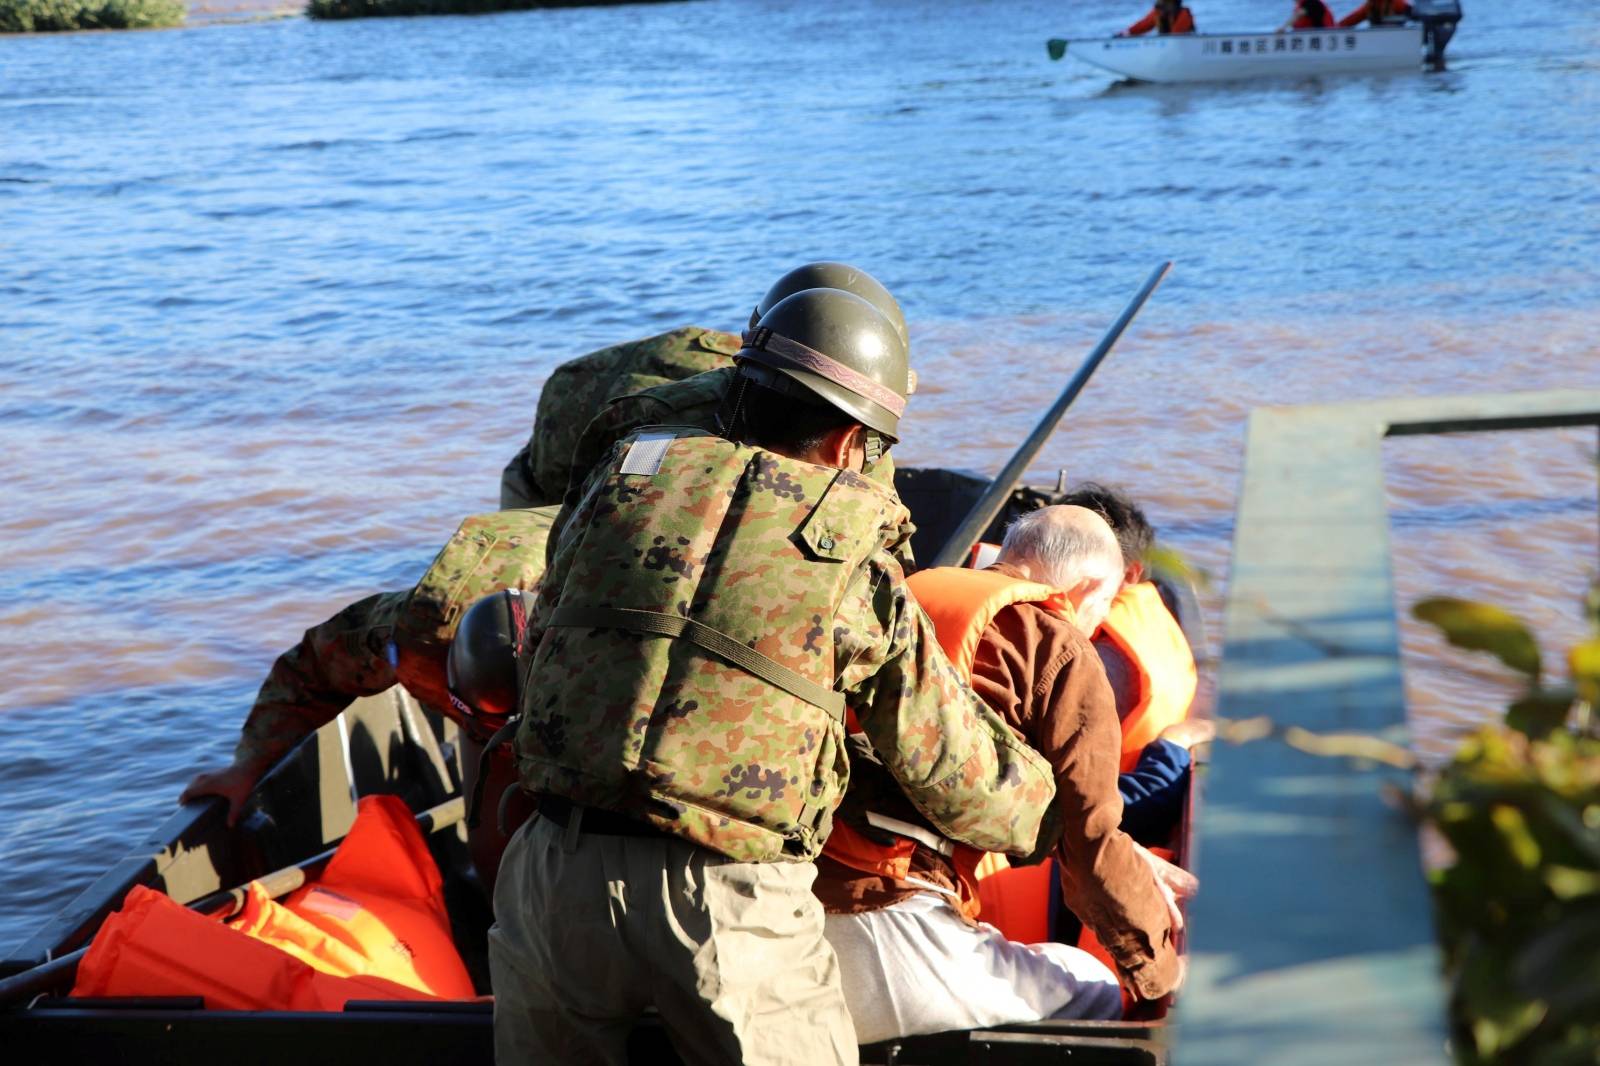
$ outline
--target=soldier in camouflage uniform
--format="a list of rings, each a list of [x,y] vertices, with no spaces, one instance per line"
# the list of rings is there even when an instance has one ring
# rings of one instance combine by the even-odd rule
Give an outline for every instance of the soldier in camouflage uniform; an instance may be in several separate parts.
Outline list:
[[[477,777],[477,752],[498,723],[472,718],[453,706],[446,679],[445,661],[456,626],[467,606],[495,589],[534,589],[544,569],[546,540],[555,508],[495,512],[466,518],[414,588],[373,595],[350,605],[327,621],[306,631],[300,643],[276,659],[247,717],[230,766],[196,775],[181,795],[180,803],[206,794],[227,798],[230,824],[237,819],[242,804],[263,774],[302,740],[333,719],[352,701],[401,683],[423,706],[456,719],[464,727],[463,766],[469,790]],[[486,890],[491,891],[498,857],[508,838],[492,816],[472,831],[473,856]],[[484,794],[497,799],[515,777],[508,753],[504,753],[487,778]]]
[[[642,1009],[655,1005],[685,1060],[703,1063],[855,1063],[856,1045],[811,880],[850,773],[843,721],[853,715],[876,757],[922,815],[948,837],[994,851],[1030,853],[1054,789],[1049,768],[964,683],[944,655],[892,552],[908,516],[895,494],[856,471],[896,433],[910,383],[904,348],[890,324],[867,302],[844,291],[811,289],[779,301],[744,338],[723,437],[694,426],[646,429],[620,442],[586,482],[528,619],[516,746],[522,785],[538,799],[539,815],[514,836],[501,870],[490,942],[498,1062],[625,1062],[627,1031]]]
[[[595,352],[559,366],[543,386],[531,438],[503,469],[501,487],[501,507],[527,507],[566,502],[572,505],[586,477],[620,439],[645,425],[693,425],[715,432],[718,413],[733,381],[732,358],[741,346],[737,335],[695,327],[684,328]],[[752,313],[751,323],[787,296],[812,288],[836,288],[862,297],[888,318],[902,342],[910,346],[903,313],[890,292],[866,271],[838,262],[815,262],[790,270],[772,285]],[[893,487],[893,462],[885,455],[867,467],[867,473]],[[909,546],[901,553],[909,564]],[[565,523],[566,509],[556,528]]]
[[[561,364],[542,387],[531,438],[503,469],[499,505],[504,509],[560,504],[572,475],[572,455],[587,422],[611,400],[729,366],[741,343],[735,334],[690,326],[604,349]]]

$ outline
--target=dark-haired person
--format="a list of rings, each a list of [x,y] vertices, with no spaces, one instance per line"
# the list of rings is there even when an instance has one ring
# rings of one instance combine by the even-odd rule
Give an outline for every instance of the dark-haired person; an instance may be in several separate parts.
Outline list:
[[[1339,20],[1338,26],[1342,28],[1359,26],[1364,20],[1369,21],[1372,26],[1391,25],[1402,22],[1411,9],[1407,0],[1368,0]]]
[[[1142,509],[1123,492],[1093,482],[1082,484],[1060,499],[1064,503],[1084,507],[1103,516],[1114,531],[1123,554],[1124,570],[1121,586],[1093,640],[1115,696],[1123,734],[1120,789],[1124,800],[1124,829],[1143,844],[1165,844],[1179,816],[1187,789],[1191,746],[1211,739],[1212,723],[1187,720],[1197,687],[1197,671],[1192,650],[1154,583],[1145,580],[1145,561],[1155,542],[1155,531]]]
[[[1289,21],[1278,28],[1277,33],[1292,30],[1321,29],[1335,28],[1337,22],[1332,12],[1322,0],[1297,0]]]
[[[683,1060],[702,1064],[856,1063],[857,1045],[812,880],[856,754],[846,755],[844,721],[852,721],[895,783],[951,839],[1016,855],[1032,852],[1055,789],[1051,769],[966,685],[945,656],[891,552],[907,516],[896,495],[860,471],[895,440],[911,383],[905,347],[890,322],[865,299],[837,289],[807,289],[777,302],[746,334],[727,385],[718,432],[683,424],[643,428],[613,445],[581,486],[528,620],[516,753],[522,788],[536,798],[539,814],[515,835],[501,865],[490,946],[497,1062],[623,1062],[633,1021],[654,1005]]]
[[[1116,36],[1139,36],[1154,30],[1161,35],[1196,33],[1194,18],[1188,7],[1179,0],[1157,0],[1150,12]]]

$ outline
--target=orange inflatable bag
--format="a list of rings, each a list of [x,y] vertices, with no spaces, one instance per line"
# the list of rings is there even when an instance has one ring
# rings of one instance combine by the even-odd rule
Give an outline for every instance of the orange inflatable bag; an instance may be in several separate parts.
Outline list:
[[[338,1011],[350,999],[472,998],[475,991],[452,941],[440,876],[409,810],[397,797],[363,797],[354,826],[329,863],[322,878],[276,903],[256,883],[249,886],[245,906],[236,921],[225,924],[190,910],[151,888],[134,887],[121,910],[106,920],[80,965],[73,996],[202,996],[211,1009]]]

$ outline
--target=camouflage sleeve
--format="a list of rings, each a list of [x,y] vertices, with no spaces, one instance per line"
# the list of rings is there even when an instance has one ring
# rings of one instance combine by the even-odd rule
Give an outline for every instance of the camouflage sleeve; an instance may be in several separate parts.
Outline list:
[[[270,764],[315,730],[335,718],[355,697],[380,693],[397,682],[387,652],[394,624],[411,590],[377,594],[350,605],[327,621],[306,631],[300,643],[277,659],[259,691],[245,723],[235,753],[235,762]]]
[[[848,595],[838,619],[836,646],[844,657],[842,679],[848,702],[881,761],[919,811],[944,835],[982,849],[1020,855],[1031,854],[1055,791],[1053,769],[977,697],[950,663],[938,643],[930,620],[911,596],[898,563],[885,551],[871,560]]]
[[[910,541],[915,532],[915,526],[908,515],[895,532],[889,550],[907,574],[917,570]],[[892,455],[886,453],[875,463],[870,462],[865,464],[862,473],[893,490],[895,486],[895,464]]]

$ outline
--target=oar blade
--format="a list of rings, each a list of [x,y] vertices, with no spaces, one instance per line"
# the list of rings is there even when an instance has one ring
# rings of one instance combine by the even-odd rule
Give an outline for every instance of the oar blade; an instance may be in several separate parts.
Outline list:
[[[1100,364],[1171,268],[1172,263],[1167,260],[1154,269],[1141,288],[1082,364],[1048,411],[971,508],[933,560],[932,566],[960,566],[970,550],[997,515],[1033,459]]]
[[[1055,38],[1047,40],[1047,48],[1050,59],[1057,61],[1061,60],[1067,51],[1068,41],[1064,39]]]

